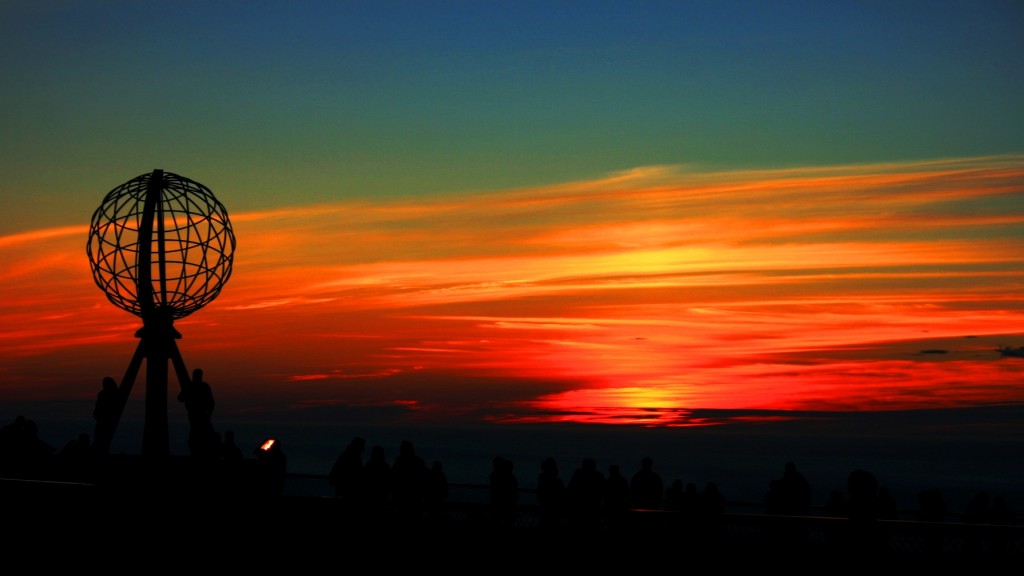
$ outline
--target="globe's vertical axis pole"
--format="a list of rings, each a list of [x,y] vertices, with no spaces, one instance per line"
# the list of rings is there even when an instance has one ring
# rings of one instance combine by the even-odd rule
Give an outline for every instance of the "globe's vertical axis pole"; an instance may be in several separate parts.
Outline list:
[[[164,287],[163,228],[162,210],[163,170],[156,169],[152,173],[147,187],[138,239],[139,251],[137,286],[138,303],[142,313],[143,327],[140,335],[146,356],[146,377],[145,416],[142,454],[149,456],[165,456],[169,454],[169,439],[167,405],[168,347],[165,341],[172,326],[173,318],[165,318],[154,300],[152,277],[154,231],[156,235],[158,260],[157,265],[161,267],[158,277]]]

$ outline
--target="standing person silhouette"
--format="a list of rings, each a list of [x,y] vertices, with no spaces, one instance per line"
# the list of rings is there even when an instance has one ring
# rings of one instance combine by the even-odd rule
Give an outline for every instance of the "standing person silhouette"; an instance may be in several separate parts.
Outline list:
[[[560,477],[556,460],[551,457],[546,457],[541,464],[541,470],[537,482],[537,501],[541,510],[541,527],[547,529],[559,528],[563,523],[565,512],[566,484]]]
[[[608,467],[608,475],[605,482],[603,498],[605,519],[609,528],[620,529],[625,527],[631,505],[630,494],[630,483],[622,474],[619,465],[613,464]]]
[[[393,480],[391,466],[387,460],[386,452],[381,445],[374,445],[371,450],[370,456],[364,465],[363,471],[364,479],[364,492],[363,496],[369,518],[381,522],[390,517]]]
[[[582,461],[580,467],[576,469],[570,477],[566,488],[569,522],[574,530],[596,530],[602,526],[604,502],[605,476],[597,468],[596,460],[591,457],[585,457]]]
[[[223,441],[220,446],[220,456],[223,461],[228,462],[236,462],[242,460],[243,457],[241,449],[237,444],[235,438],[235,434],[233,430],[227,430],[224,434]]]
[[[636,509],[655,510],[661,509],[664,490],[663,480],[659,473],[653,470],[653,460],[649,455],[641,460],[641,468],[632,476],[630,486],[631,506]]]
[[[500,529],[515,529],[519,494],[518,480],[514,473],[514,463],[510,460],[499,456],[492,459],[492,470],[489,476],[489,501],[491,518],[493,525]]]
[[[120,389],[113,378],[108,376],[103,378],[102,387],[97,396],[93,414],[95,421],[95,429],[93,437],[93,449],[96,454],[102,456],[108,455],[112,437],[120,417],[123,401]]]
[[[329,473],[328,480],[334,488],[335,497],[342,501],[342,507],[349,512],[357,512],[361,506],[363,498],[363,455],[365,448],[365,439],[356,435],[348,444],[343,451],[336,459]]]
[[[400,444],[399,453],[392,464],[392,502],[399,519],[404,522],[417,522],[422,519],[424,502],[429,479],[429,469],[424,460],[417,454],[412,442],[404,439]]]
[[[426,500],[427,506],[427,514],[428,518],[436,522],[442,521],[444,514],[444,507],[448,499],[449,493],[449,484],[442,463],[438,460],[434,460],[431,465],[429,487]]]
[[[210,385],[203,378],[203,371],[195,368],[191,381],[182,383],[182,388],[177,398],[185,404],[190,426],[190,431],[188,441],[190,451],[193,456],[205,457],[213,459],[217,458],[218,444],[211,419],[215,404]]]

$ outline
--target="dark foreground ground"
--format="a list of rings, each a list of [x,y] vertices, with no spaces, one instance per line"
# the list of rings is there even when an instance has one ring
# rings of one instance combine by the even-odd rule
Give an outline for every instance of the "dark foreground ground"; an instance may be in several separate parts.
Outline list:
[[[161,470],[159,477],[123,466],[90,482],[5,479],[0,484],[5,530],[2,553],[10,565],[30,565],[33,570],[68,569],[132,570],[235,570],[286,571],[290,574],[411,570],[447,573],[490,573],[580,571],[716,570],[737,569],[855,572],[903,567],[915,573],[990,570],[1019,565],[1024,561],[1024,525],[997,526],[942,522],[878,521],[859,524],[844,518],[790,517],[728,513],[698,520],[666,511],[632,511],[617,524],[581,526],[566,522],[545,528],[533,507],[520,507],[512,525],[497,526],[486,503],[448,502],[437,511],[404,516],[392,510],[351,510],[335,498],[285,496],[275,493],[273,480],[253,465],[241,476],[210,481],[194,474]]]

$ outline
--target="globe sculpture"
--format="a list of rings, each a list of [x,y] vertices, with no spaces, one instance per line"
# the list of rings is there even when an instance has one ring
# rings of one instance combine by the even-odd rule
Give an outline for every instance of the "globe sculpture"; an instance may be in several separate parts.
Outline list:
[[[146,414],[142,453],[149,455],[165,455],[169,453],[167,409],[167,384],[168,362],[173,363],[181,389],[190,385],[190,379],[175,341],[181,337],[173,325],[174,321],[192,314],[216,298],[231,275],[235,246],[235,238],[226,210],[207,187],[187,178],[158,169],[132,179],[110,191],[92,216],[87,247],[94,280],[114,305],[141,318],[144,326],[135,334],[140,340],[136,352],[118,389],[119,419],[142,362],[146,362]],[[107,450],[111,439],[105,436],[93,439],[98,449]]]

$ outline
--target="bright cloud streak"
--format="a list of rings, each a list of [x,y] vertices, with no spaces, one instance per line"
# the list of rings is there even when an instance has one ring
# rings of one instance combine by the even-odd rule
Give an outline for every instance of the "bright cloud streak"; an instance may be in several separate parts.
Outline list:
[[[231,214],[238,242],[234,275],[216,303],[179,323],[185,360],[203,366],[223,396],[303,397],[357,405],[394,402],[459,411],[471,402],[500,407],[501,418],[599,420],[688,425],[691,409],[842,410],[914,408],[1024,401],[1022,361],[999,357],[996,346],[1019,345],[1024,336],[1024,157],[1013,156],[899,164],[711,173],[673,167],[643,167],[587,182],[413,200],[362,201]],[[84,252],[85,226],[35,231],[0,238],[5,267],[0,273],[4,396],[29,395],[32,367],[52,356],[65,360],[34,387],[91,396],[102,374],[123,370],[134,344],[135,320],[109,305],[92,282]]]

